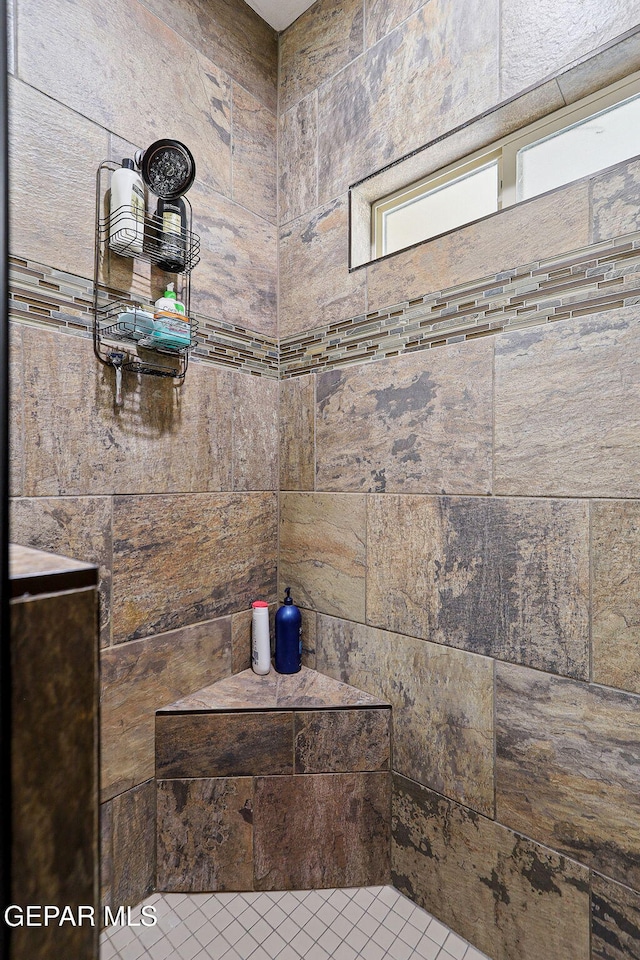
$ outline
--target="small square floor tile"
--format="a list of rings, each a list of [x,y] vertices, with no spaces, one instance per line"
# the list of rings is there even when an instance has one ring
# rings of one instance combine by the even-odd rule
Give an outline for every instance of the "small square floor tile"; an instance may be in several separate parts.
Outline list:
[[[468,943],[452,931],[448,936],[444,943],[444,950],[448,953],[456,960],[463,960],[468,947]]]
[[[450,932],[446,926],[434,918],[428,927],[427,931],[429,938],[436,942],[441,946],[444,944]]]

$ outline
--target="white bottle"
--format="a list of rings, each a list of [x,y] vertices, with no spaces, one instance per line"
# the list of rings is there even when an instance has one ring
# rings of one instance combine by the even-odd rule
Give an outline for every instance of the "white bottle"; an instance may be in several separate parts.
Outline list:
[[[145,201],[144,196],[144,186],[141,176],[135,171],[133,159],[124,158],[122,162],[122,167],[115,171],[111,180],[111,192],[109,226],[109,247],[120,255],[132,257],[143,253]]]
[[[268,603],[262,601],[255,601],[252,605],[252,669],[256,674],[265,675],[269,673],[271,664],[270,650],[269,617]]]

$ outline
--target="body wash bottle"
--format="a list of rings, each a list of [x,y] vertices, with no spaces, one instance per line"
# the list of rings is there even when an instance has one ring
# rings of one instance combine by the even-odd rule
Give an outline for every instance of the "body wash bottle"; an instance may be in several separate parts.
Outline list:
[[[109,247],[118,254],[132,257],[143,253],[145,201],[143,181],[134,168],[134,160],[125,157],[120,168],[114,172],[111,181],[110,213],[109,220]]]

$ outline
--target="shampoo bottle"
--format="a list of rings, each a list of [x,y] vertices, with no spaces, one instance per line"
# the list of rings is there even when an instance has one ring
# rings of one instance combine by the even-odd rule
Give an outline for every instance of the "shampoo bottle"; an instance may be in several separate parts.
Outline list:
[[[179,273],[185,270],[186,238],[186,207],[184,201],[180,198],[173,200],[167,200],[159,198],[156,210],[156,221],[159,234],[159,254],[158,265],[161,269],[171,273]]]
[[[255,601],[252,605],[252,669],[256,674],[265,675],[269,673],[271,664],[270,653],[269,618],[268,604],[264,601]]]
[[[284,605],[278,609],[275,619],[275,670],[282,674],[291,674],[300,671],[302,646],[301,631],[301,612],[290,597],[291,587],[286,587]]]
[[[143,181],[134,168],[134,160],[125,157],[120,168],[114,172],[111,181],[111,189],[109,227],[109,247],[117,253],[131,257],[143,253],[145,201]]]

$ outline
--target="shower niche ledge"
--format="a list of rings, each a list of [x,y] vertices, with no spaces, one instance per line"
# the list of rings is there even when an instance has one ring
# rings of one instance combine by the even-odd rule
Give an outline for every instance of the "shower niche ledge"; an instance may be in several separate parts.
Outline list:
[[[168,892],[197,892],[303,889],[381,885],[390,882],[390,704],[303,666],[298,674],[257,676],[250,670],[231,676],[163,708],[156,713],[157,858],[157,890]]]

